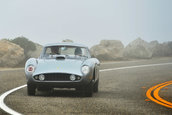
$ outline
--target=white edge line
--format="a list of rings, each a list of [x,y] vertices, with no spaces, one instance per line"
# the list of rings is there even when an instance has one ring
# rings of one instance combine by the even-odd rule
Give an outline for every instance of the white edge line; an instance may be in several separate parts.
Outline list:
[[[4,93],[0,96],[0,108],[6,112],[13,115],[22,115],[22,114],[17,112],[10,108],[4,103],[4,99],[10,94],[18,90],[27,86],[26,84],[21,86],[20,86],[10,90]],[[121,67],[117,68],[105,69],[100,70],[100,72],[108,71],[119,70],[127,69],[136,68],[147,67],[158,66],[167,65],[171,65],[172,63],[162,63],[158,64],[154,64],[142,65],[135,66]]]
[[[27,86],[26,84],[21,86],[20,86],[10,90],[4,93],[0,96],[0,108],[6,112],[12,115],[22,115],[22,114],[17,112],[10,108],[4,103],[4,99],[10,94],[18,90]]]
[[[109,71],[117,70],[128,69],[136,68],[147,67],[158,66],[167,65],[171,65],[172,63],[162,63],[158,64],[153,64],[143,65],[135,66],[121,67],[117,68],[105,69],[100,70],[100,72]]]
[[[129,62],[141,62],[145,60],[137,60],[135,61],[122,61],[110,62],[102,62],[101,65],[112,64],[116,64]]]

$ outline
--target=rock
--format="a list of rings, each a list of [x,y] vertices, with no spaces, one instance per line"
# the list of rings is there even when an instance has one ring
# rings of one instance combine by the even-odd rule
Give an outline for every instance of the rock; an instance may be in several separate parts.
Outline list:
[[[20,63],[25,57],[24,55],[24,51],[20,46],[10,42],[6,40],[0,40],[0,67],[14,67]]]
[[[152,49],[158,45],[159,45],[159,43],[156,39],[155,41],[151,41],[149,44],[149,48]]]
[[[27,57],[29,57],[30,59],[30,57],[34,58],[38,58],[40,55],[42,51],[43,48],[44,47],[39,44],[35,43],[36,49],[35,51],[30,51],[27,53]]]
[[[153,45],[150,43],[150,45],[152,52],[153,55],[151,56],[156,57],[163,57],[172,56],[172,42],[165,42],[167,43],[163,43],[161,44],[157,43]]]
[[[92,55],[93,55],[101,61],[107,61],[118,60],[123,58],[123,52],[124,46],[121,41],[117,40],[102,40],[100,43],[100,44],[93,46],[90,50]]]
[[[168,48],[167,52],[168,50],[168,53],[167,55],[169,56],[172,56],[172,41],[170,41],[166,43]]]
[[[72,42],[73,44],[73,40],[67,39],[66,39],[61,42]]]
[[[145,59],[152,58],[152,50],[151,52],[149,43],[139,38],[133,41],[134,42],[129,43],[124,50],[124,57],[128,58],[141,59]]]

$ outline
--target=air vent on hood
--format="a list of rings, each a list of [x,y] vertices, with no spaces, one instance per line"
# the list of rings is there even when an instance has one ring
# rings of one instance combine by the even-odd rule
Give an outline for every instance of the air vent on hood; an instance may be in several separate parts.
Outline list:
[[[63,56],[57,56],[56,59],[59,60],[64,60],[66,58]]]

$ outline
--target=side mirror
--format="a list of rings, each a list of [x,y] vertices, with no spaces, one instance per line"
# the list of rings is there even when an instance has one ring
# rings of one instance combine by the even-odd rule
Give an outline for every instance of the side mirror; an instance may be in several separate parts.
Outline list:
[[[97,66],[100,66],[100,62],[99,62],[95,64],[99,65]]]
[[[99,59],[93,58],[97,61],[95,62],[97,66],[100,66],[100,61],[98,60]]]

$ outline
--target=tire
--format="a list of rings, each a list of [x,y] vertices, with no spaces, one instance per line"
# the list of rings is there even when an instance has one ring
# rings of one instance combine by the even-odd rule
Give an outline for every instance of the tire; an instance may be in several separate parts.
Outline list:
[[[97,93],[98,91],[99,81],[98,79],[94,85],[93,91]]]
[[[27,86],[27,94],[30,96],[34,96],[36,91],[35,92],[36,87],[31,84],[28,83]]]
[[[85,97],[92,97],[93,95],[93,83],[92,82],[87,86],[85,88]]]

